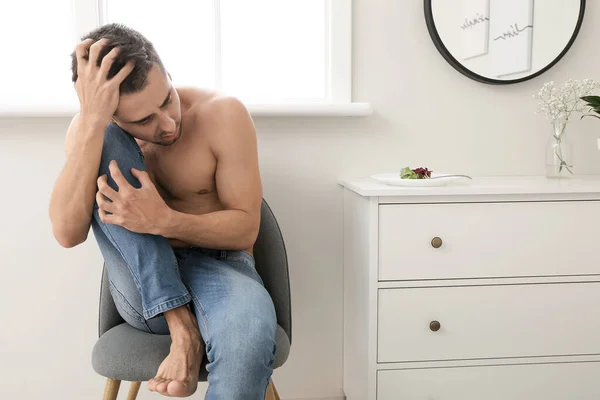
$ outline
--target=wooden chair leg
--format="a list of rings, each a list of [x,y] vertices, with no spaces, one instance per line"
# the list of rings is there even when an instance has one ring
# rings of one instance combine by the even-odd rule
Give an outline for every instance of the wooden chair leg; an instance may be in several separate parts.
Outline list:
[[[121,381],[108,378],[107,377],[107,382],[106,384],[104,393],[103,400],[117,400],[117,398]]]
[[[273,382],[273,380],[271,380],[268,386],[265,398],[265,400],[280,400],[280,397],[275,386]]]
[[[127,400],[136,400],[141,384],[141,381],[131,382]]]

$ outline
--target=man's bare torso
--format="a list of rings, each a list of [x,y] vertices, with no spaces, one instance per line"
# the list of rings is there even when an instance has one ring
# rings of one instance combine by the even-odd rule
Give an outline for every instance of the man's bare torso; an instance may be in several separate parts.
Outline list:
[[[162,146],[136,139],[144,155],[147,171],[161,196],[169,207],[180,212],[191,214],[202,214],[224,209],[217,192],[215,176],[217,161],[211,149],[210,135],[218,135],[219,124],[215,123],[214,118],[211,114],[211,102],[218,96],[213,93],[196,89],[177,88],[181,103],[182,121],[182,135],[175,143],[169,146]],[[172,247],[186,247],[190,244],[174,239],[168,239]],[[251,249],[246,250],[252,253]]]

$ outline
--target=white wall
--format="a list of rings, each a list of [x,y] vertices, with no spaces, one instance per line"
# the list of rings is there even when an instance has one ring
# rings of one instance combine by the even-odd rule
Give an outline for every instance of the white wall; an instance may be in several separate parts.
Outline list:
[[[341,190],[336,183],[339,178],[398,170],[402,167],[424,165],[435,171],[487,175],[544,173],[544,145],[552,127],[540,115],[534,115],[535,105],[531,97],[545,81],[588,77],[600,79],[600,58],[596,38],[600,36],[600,4],[590,1],[584,25],[573,48],[559,64],[537,79],[514,86],[489,86],[469,80],[452,69],[439,55],[430,40],[424,23],[422,1],[355,0],[354,63],[354,99],[371,102],[376,112],[369,118],[257,118],[261,163],[265,194],[280,222],[288,246],[291,270],[294,338],[292,352],[287,364],[275,372],[274,379],[284,399],[342,397],[342,339]],[[2,398],[23,400],[100,398],[104,382],[90,367],[90,356],[97,332],[97,307],[101,260],[92,237],[76,249],[64,250],[53,241],[47,211],[49,194],[63,161],[62,145],[68,119],[20,119],[0,118],[0,173],[2,216],[0,227],[0,265],[4,268],[0,286],[0,361]],[[580,173],[600,173],[600,153],[595,142],[600,135],[600,121],[590,119],[574,123],[571,130],[576,142],[576,163]],[[143,389],[139,399],[161,398]]]

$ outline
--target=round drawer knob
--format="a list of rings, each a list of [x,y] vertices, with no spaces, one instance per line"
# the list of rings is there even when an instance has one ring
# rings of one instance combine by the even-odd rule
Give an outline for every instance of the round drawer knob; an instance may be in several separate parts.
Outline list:
[[[439,330],[441,326],[441,324],[437,321],[432,321],[430,324],[430,329],[435,332]]]
[[[434,237],[431,242],[431,244],[434,248],[438,248],[442,246],[442,239],[438,237]]]

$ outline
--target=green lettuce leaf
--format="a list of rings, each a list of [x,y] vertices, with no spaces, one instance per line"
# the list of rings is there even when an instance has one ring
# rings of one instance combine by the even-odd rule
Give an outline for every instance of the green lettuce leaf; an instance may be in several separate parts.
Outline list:
[[[401,169],[400,175],[402,179],[419,179],[418,174],[417,174],[408,167],[406,167]]]

